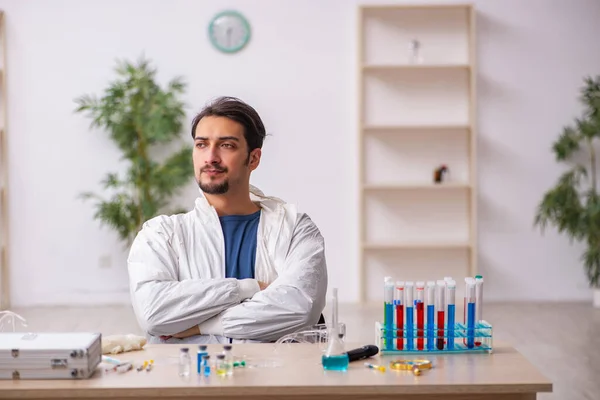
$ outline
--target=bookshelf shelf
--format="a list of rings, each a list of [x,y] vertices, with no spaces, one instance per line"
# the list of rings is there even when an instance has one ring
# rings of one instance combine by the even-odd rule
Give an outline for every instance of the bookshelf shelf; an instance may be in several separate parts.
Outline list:
[[[477,195],[476,156],[476,98],[475,11],[473,6],[461,4],[431,5],[371,5],[359,7],[358,40],[359,131],[360,251],[360,297],[363,302],[380,299],[383,276],[395,276],[402,280],[421,279],[433,270],[436,274],[428,279],[454,274],[458,280],[477,273],[476,202]],[[442,165],[449,167],[449,174],[444,182],[434,184],[434,170]]]

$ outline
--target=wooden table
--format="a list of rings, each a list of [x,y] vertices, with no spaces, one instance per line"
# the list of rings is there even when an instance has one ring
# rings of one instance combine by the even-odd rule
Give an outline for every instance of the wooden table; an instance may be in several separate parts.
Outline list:
[[[179,345],[150,345],[141,351],[117,355],[119,359],[139,362],[155,359],[155,367],[149,372],[132,370],[123,374],[105,373],[101,367],[90,380],[38,381],[0,381],[0,399],[62,398],[109,399],[162,399],[166,400],[195,398],[206,399],[290,399],[301,400],[326,398],[331,399],[397,399],[399,395],[408,400],[449,399],[475,400],[480,399],[506,400],[513,399],[535,399],[538,392],[550,392],[553,386],[520,353],[508,346],[496,346],[493,354],[482,354],[431,356],[434,368],[416,376],[409,371],[396,371],[388,369],[384,373],[364,367],[364,361],[353,362],[347,372],[324,371],[320,363],[321,350],[317,345],[297,344],[274,345],[270,344],[233,345],[234,357],[246,357],[250,366],[243,369],[236,368],[233,376],[225,379],[214,374],[207,378],[197,375],[195,367],[195,346],[190,349],[193,359],[191,376],[187,380],[178,376]],[[392,359],[411,358],[402,356],[377,356],[370,358],[371,362],[387,366]],[[213,356],[223,348],[218,345],[209,345],[209,352]],[[347,349],[359,347],[363,344],[349,344]]]

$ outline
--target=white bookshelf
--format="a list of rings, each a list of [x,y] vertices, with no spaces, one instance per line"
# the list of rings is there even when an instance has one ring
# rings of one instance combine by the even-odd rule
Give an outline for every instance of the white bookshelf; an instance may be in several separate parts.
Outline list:
[[[475,11],[471,5],[366,5],[359,8],[358,36],[360,189],[360,301],[381,300],[383,276],[390,276],[404,280],[425,280],[454,276],[459,286],[465,276],[477,274],[476,205],[477,191],[475,169],[476,160],[475,61]],[[443,164],[449,167],[449,179],[442,183],[433,183],[433,170]],[[418,63],[410,58],[409,44],[414,38],[420,42]]]
[[[6,115],[6,47],[5,24],[5,16],[4,12],[0,11],[0,114],[0,310],[10,308],[9,285],[9,275],[8,252],[9,235],[8,222],[8,168],[7,157],[8,153],[7,144]]]

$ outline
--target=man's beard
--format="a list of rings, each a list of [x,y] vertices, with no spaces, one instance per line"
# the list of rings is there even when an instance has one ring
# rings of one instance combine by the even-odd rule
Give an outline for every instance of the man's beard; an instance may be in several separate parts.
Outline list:
[[[200,188],[204,193],[214,195],[224,194],[228,192],[229,188],[229,182],[230,181],[226,180],[224,182],[220,183],[204,183],[200,182],[199,185]]]
[[[200,174],[200,178],[198,183],[200,188],[204,193],[216,195],[220,194],[224,194],[228,192],[229,188],[229,180],[225,179],[222,183],[203,183],[201,178],[204,170],[216,170],[226,173],[228,169],[218,165],[205,166],[205,167],[201,169]]]

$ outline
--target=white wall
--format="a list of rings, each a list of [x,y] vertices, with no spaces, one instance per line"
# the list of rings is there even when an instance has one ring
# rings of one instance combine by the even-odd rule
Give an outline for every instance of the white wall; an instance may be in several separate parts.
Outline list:
[[[128,301],[125,256],[114,234],[93,220],[93,208],[75,197],[83,190],[96,190],[104,174],[118,167],[119,154],[104,133],[88,129],[89,120],[74,113],[74,98],[85,93],[100,93],[111,78],[115,58],[135,59],[143,52],[156,63],[162,81],[182,74],[190,84],[185,98],[190,118],[209,98],[223,94],[239,96],[259,110],[271,135],[265,145],[262,165],[252,181],[268,193],[296,203],[313,217],[326,237],[331,286],[339,286],[341,301],[357,300],[357,233],[356,16],[357,1],[340,0],[252,1],[160,1],[156,0],[22,1],[0,1],[7,18],[8,58],[11,236],[11,296],[14,306],[46,304],[96,304]],[[600,53],[595,48],[595,38],[600,37],[600,3],[593,0],[531,1],[478,0],[479,84],[479,219],[480,267],[487,280],[486,296],[495,300],[587,299],[590,295],[579,261],[581,247],[571,247],[566,239],[552,234],[543,237],[532,229],[533,211],[543,191],[553,183],[560,170],[548,149],[562,127],[580,112],[576,99],[583,75],[600,73]],[[223,8],[236,8],[247,15],[254,29],[250,47],[237,56],[220,55],[210,47],[205,33],[209,19]],[[197,192],[192,181],[180,202],[191,208]],[[111,268],[99,268],[99,259],[109,256]]]

